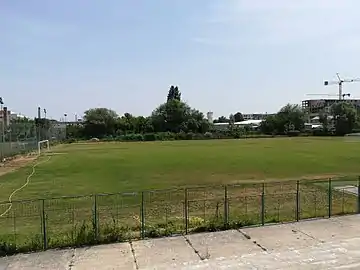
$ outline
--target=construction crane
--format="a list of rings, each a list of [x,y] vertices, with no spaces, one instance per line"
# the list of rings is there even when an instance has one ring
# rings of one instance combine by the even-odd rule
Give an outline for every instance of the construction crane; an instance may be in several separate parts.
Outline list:
[[[336,97],[334,96],[338,97],[340,95],[336,94],[307,94],[307,96],[321,96]],[[345,99],[345,97],[349,97],[350,99],[351,94],[349,93],[345,93],[347,94],[342,94],[342,99]]]
[[[350,98],[350,94],[343,94],[342,91],[342,87],[343,83],[358,82],[360,81],[360,78],[356,79],[341,79],[338,72],[336,75],[338,79],[338,81],[324,81],[324,85],[326,86],[331,85],[335,85],[336,83],[339,87],[338,94],[339,100],[341,100],[345,98],[345,96],[349,96]]]

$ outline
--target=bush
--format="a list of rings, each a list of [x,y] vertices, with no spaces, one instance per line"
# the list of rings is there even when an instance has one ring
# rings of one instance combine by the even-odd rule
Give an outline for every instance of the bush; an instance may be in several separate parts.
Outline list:
[[[185,140],[193,140],[195,136],[195,134],[190,132],[191,133],[187,133],[185,138],[187,139]]]
[[[214,130],[211,132],[206,132],[205,134],[192,132],[186,133],[182,131],[178,133],[165,132],[157,133],[153,133],[139,134],[133,133],[129,134],[119,135],[115,137],[109,136],[105,138],[101,139],[101,141],[131,141],[135,142],[140,141],[161,141],[184,140],[198,140],[221,139],[235,139],[258,138],[264,138],[281,137],[279,136],[269,135],[265,135],[258,132],[250,131],[252,132],[245,133],[244,130],[236,129],[232,130]],[[302,136],[302,134],[297,130],[288,132],[288,134],[282,136]],[[69,139],[65,142],[71,143],[77,141],[73,139]],[[325,136],[318,134],[312,134],[315,136]]]
[[[156,137],[154,133],[146,133],[148,134],[144,134],[144,141],[155,141],[156,139]]]
[[[207,139],[213,139],[213,134],[211,132],[207,132],[204,134],[204,138]]]
[[[176,140],[186,140],[187,139],[186,134],[186,133],[182,131],[180,132],[175,135]]]
[[[295,137],[300,135],[302,133],[300,131],[296,130],[291,130],[287,132],[287,135],[291,137]]]
[[[141,134],[127,134],[122,136],[124,141],[142,141],[144,140],[144,136]]]
[[[69,143],[67,144],[75,143],[77,140],[73,138],[69,138],[65,140],[64,143]]]

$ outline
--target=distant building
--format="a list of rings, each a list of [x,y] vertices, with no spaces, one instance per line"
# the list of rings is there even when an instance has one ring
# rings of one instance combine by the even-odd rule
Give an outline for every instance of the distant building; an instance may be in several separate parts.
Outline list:
[[[243,127],[248,126],[254,129],[258,128],[263,120],[243,120],[245,121],[237,122],[233,123],[233,126],[238,127]],[[216,123],[214,124],[213,125],[215,130],[225,130],[229,128],[230,127],[230,123]]]
[[[343,100],[335,99],[313,99],[309,100],[303,100],[302,103],[302,107],[309,119],[309,120],[317,116],[322,112],[326,113],[330,113],[332,105],[337,103],[340,102],[345,102],[343,101],[356,105],[354,106],[360,107],[360,99],[347,99]]]
[[[254,113],[252,114],[243,114],[244,121],[245,120],[263,120],[268,116],[272,114],[270,114],[264,113],[266,114],[258,113]]]
[[[2,111],[1,109],[0,112],[0,123],[1,123],[5,122],[5,126],[6,125],[10,124],[11,121],[19,119],[23,119],[27,117],[26,116],[19,114],[15,112],[10,111],[7,107],[3,107]]]
[[[209,123],[213,123],[213,112],[207,112],[207,119]]]

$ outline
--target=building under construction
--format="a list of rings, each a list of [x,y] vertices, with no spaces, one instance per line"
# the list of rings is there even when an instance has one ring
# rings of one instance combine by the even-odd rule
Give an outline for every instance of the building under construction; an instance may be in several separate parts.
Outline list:
[[[302,107],[306,113],[307,113],[310,118],[313,117],[318,116],[320,112],[330,113],[331,107],[334,104],[340,102],[348,102],[353,104],[357,107],[360,107],[360,99],[345,99],[341,100],[337,99],[311,99],[307,100],[303,100],[302,103]]]

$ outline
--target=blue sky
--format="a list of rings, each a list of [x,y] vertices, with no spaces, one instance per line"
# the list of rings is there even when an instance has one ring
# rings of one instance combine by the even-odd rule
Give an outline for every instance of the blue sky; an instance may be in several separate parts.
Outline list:
[[[46,108],[49,116],[59,119],[65,111],[71,119],[76,114],[81,115],[86,108],[102,106],[114,109],[120,114],[128,112],[138,115],[149,115],[154,108],[165,100],[168,88],[172,84],[179,85],[184,101],[204,112],[213,111],[215,116],[226,115],[239,111],[246,113],[259,112],[274,112],[287,103],[300,103],[308,93],[337,93],[337,86],[323,87],[323,79],[335,79],[336,71],[345,77],[360,77],[360,18],[358,14],[360,2],[353,0],[306,0],[300,1],[278,0],[116,0],[64,0],[60,1],[38,0],[2,0],[0,4],[0,81],[1,95],[10,109],[34,117],[38,106]],[[344,91],[349,92],[355,97],[360,97],[360,83],[344,85]]]

